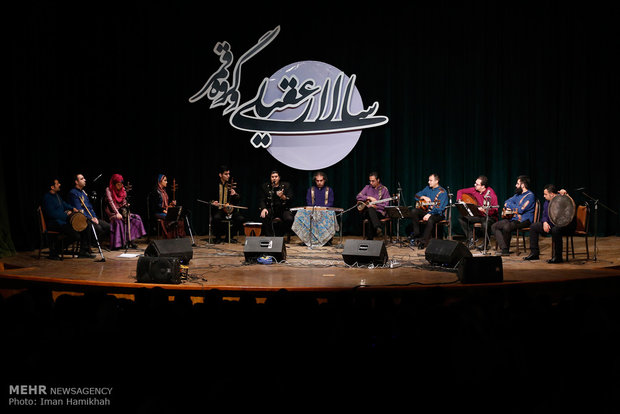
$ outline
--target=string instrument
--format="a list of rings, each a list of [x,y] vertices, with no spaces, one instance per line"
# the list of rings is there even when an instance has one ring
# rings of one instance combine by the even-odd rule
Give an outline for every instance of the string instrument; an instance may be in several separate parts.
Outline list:
[[[463,193],[461,196],[461,200],[466,203],[468,204],[472,204],[478,206],[478,203],[475,197],[469,194]]]
[[[230,194],[230,191],[237,188],[237,182],[235,182],[232,176],[228,182],[226,182],[226,186]]]
[[[364,210],[366,207],[377,204],[398,199],[399,197],[397,194],[396,196],[379,200],[373,201],[372,202],[368,200],[364,202],[360,201],[357,202],[357,208],[360,212]]]
[[[511,219],[516,215],[518,215],[518,209],[503,208],[502,211],[502,218]]]
[[[440,205],[442,203],[439,201],[433,201],[427,202],[429,201],[424,201],[420,199],[416,201],[416,208],[426,211],[432,206],[436,207]]]
[[[173,178],[173,183],[171,188],[172,192],[172,200],[171,204],[174,205],[176,205],[176,191],[178,188],[178,184],[176,183],[176,179]]]

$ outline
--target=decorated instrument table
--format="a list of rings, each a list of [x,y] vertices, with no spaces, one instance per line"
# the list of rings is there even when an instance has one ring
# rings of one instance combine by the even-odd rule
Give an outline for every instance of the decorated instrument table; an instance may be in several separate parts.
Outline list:
[[[339,229],[339,226],[336,217],[336,212],[342,212],[343,208],[323,207],[302,207],[292,208],[291,211],[296,213],[292,229],[304,244],[308,246],[322,246],[332,239]]]

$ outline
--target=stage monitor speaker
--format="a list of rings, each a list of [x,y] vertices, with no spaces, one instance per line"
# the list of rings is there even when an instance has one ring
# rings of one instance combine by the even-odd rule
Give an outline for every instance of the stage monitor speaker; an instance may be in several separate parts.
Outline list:
[[[148,257],[174,257],[179,258],[181,264],[187,265],[193,257],[193,250],[190,239],[186,238],[177,238],[173,239],[169,239],[153,240],[146,248],[144,255]]]
[[[283,237],[261,237],[246,237],[244,248],[244,254],[246,262],[252,261],[262,256],[272,256],[277,262],[285,260],[287,256],[286,249]]]
[[[494,283],[503,282],[503,266],[501,256],[475,256],[473,257],[464,257],[459,264],[457,269],[459,281],[464,284],[487,283]]]
[[[342,255],[345,263],[349,265],[358,264],[364,264],[383,265],[387,262],[388,258],[387,250],[383,241],[381,240],[368,240],[350,239],[345,242],[345,244]]]
[[[431,239],[425,251],[425,257],[428,262],[433,265],[437,265],[451,268],[455,268],[461,259],[465,257],[471,257],[472,255],[468,248],[463,244],[456,241],[435,239]]]
[[[136,274],[138,282],[143,283],[177,284],[181,283],[181,263],[178,257],[147,257],[143,256],[138,259]]]

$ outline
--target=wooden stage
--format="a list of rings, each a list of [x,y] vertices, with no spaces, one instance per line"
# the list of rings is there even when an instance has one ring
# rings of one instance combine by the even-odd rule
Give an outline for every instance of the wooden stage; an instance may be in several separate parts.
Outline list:
[[[336,292],[362,288],[366,290],[407,290],[442,286],[447,288],[482,287],[478,285],[465,285],[459,282],[456,271],[432,266],[425,259],[424,251],[386,241],[389,263],[384,267],[350,266],[344,263],[342,256],[343,244],[335,237],[333,246],[308,248],[293,236],[287,246],[287,259],[281,264],[246,264],[243,252],[245,237],[238,237],[239,243],[208,244],[206,237],[196,236],[187,278],[180,284],[145,284],[136,282],[137,255],[143,254],[147,244],[146,239],[140,242],[137,249],[131,249],[125,252],[135,257],[120,257],[125,251],[111,251],[104,249],[105,262],[101,262],[99,253],[92,259],[65,257],[64,261],[50,261],[43,252],[41,259],[37,259],[37,252],[23,252],[0,261],[4,268],[0,273],[4,289],[18,288],[41,284],[68,291],[80,291],[87,288],[99,288],[112,293],[131,293],[137,289],[158,286],[171,292],[180,291],[199,296],[204,292],[214,290],[233,293],[290,291],[309,292]],[[593,260],[593,239],[589,238],[590,248],[590,260],[586,260],[584,238],[574,237],[576,257],[562,264],[548,264],[551,248],[551,238],[541,240],[541,260],[528,262],[523,260],[525,253],[516,254],[513,241],[512,255],[503,257],[503,283],[492,284],[496,286],[553,283],[558,282],[569,283],[578,281],[614,279],[620,277],[620,237],[599,237],[597,261]],[[472,249],[473,256],[482,254]],[[495,255],[492,248],[488,253]]]

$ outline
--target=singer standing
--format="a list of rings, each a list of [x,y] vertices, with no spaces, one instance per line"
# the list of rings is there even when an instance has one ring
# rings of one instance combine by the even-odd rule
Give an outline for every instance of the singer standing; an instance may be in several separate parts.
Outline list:
[[[488,184],[488,178],[482,175],[477,178],[473,187],[461,189],[457,191],[457,200],[462,200],[463,194],[471,195],[477,202],[479,211],[484,214],[484,217],[476,216],[463,216],[459,218],[460,225],[468,241],[469,241],[472,235],[471,231],[475,231],[474,223],[482,223],[481,229],[484,233],[484,225],[488,222],[487,234],[490,234],[490,227],[497,221],[498,213],[498,208],[488,208],[488,221],[487,218],[487,209],[483,208],[486,206],[498,206],[498,200],[495,192]],[[470,240],[470,247],[474,247]]]
[[[270,175],[270,181],[264,184],[261,189],[261,198],[259,202],[260,216],[262,223],[262,232],[267,236],[283,236],[289,232],[293,223],[294,219],[293,213],[289,210],[290,206],[289,203],[293,196],[291,188],[288,182],[281,181],[279,172],[274,170]]]

